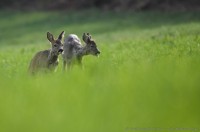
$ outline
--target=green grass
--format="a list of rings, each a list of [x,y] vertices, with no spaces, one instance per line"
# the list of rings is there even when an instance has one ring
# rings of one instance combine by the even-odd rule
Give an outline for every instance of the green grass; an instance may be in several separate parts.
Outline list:
[[[149,12],[103,12],[96,10],[89,10],[80,12],[18,12],[0,11],[0,121],[0,131],[5,132],[68,132],[113,132],[136,131],[134,128],[166,128],[162,130],[167,132],[171,130],[170,128],[199,128],[200,120],[200,107],[199,103],[200,83],[200,17],[199,12],[173,12],[169,13]],[[100,58],[88,56],[83,59],[84,71],[75,66],[71,72],[67,73],[62,73],[62,58],[60,58],[60,63],[56,73],[31,77],[27,74],[27,70],[30,60],[36,52],[50,47],[46,38],[46,32],[49,31],[56,36],[63,30],[67,33],[75,33],[81,36],[83,32],[90,32],[95,40],[101,52]],[[153,132],[157,130],[150,129]],[[147,131],[143,129],[139,131]]]

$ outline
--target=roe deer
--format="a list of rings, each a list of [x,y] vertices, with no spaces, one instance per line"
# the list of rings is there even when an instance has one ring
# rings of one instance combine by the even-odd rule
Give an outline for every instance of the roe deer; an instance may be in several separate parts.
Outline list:
[[[32,59],[29,66],[29,71],[32,75],[33,74],[39,71],[55,70],[58,64],[58,55],[62,53],[63,51],[63,45],[61,41],[64,36],[64,30],[59,36],[57,40],[55,40],[52,34],[48,32],[47,33],[47,39],[50,41],[51,45],[51,49],[47,50],[40,51],[36,53],[34,57]]]
[[[82,60],[83,56],[88,55],[93,55],[97,56],[101,53],[100,52],[97,47],[95,41],[92,39],[90,34],[88,33],[84,33],[82,37],[83,41],[87,44],[84,46],[82,45],[80,40],[77,35],[73,34],[71,34],[67,37],[66,37],[64,41],[64,45],[63,50],[64,50],[63,57],[63,69],[64,71],[67,63],[67,69],[70,70],[72,65],[75,63],[78,63],[82,68]]]

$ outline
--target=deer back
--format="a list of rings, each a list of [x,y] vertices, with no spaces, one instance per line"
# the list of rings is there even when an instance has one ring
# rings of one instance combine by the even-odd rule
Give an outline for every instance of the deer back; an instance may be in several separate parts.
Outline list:
[[[36,54],[32,59],[29,66],[29,72],[32,73],[38,72],[40,70],[45,70],[48,66],[48,59],[50,52],[50,50],[46,50],[38,52]]]
[[[76,56],[80,49],[83,47],[80,40],[77,35],[73,34],[70,34],[69,36],[65,38],[64,42],[64,46],[63,48],[64,52],[63,57],[65,59],[71,59]]]

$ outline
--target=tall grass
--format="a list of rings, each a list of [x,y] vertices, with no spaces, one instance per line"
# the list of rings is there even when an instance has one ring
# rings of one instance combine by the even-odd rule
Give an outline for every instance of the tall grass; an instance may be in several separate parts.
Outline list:
[[[0,27],[1,31],[0,36],[0,131],[5,132],[9,131],[42,132],[46,131],[51,132],[59,131],[82,132],[106,132],[137,131],[133,128],[199,128],[200,118],[199,110],[200,76],[200,30],[200,19],[199,12],[179,12],[170,13],[148,12],[140,12],[136,13],[130,12],[117,13],[111,12],[101,12],[97,10],[90,10],[81,12],[20,12],[12,13],[8,11],[1,11],[0,16]],[[81,36],[83,32],[90,32],[95,40],[101,52],[100,57],[88,56],[83,59],[84,71],[75,66],[71,72],[62,73],[62,58],[60,58],[60,63],[56,72],[32,77],[27,74],[27,70],[30,60],[36,52],[50,47],[46,38],[46,32],[49,31],[56,36],[64,29],[66,34],[75,33]],[[162,131],[170,131],[170,129],[165,129]]]

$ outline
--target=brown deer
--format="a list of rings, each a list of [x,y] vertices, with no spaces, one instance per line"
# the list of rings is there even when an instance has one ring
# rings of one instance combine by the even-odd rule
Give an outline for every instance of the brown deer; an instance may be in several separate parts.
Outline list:
[[[66,37],[64,41],[64,45],[63,50],[64,50],[63,57],[63,69],[64,71],[67,64],[67,69],[70,70],[73,64],[76,63],[80,65],[82,68],[82,60],[83,56],[87,55],[91,55],[98,56],[100,53],[94,40],[92,39],[90,34],[88,33],[84,33],[82,37],[83,41],[86,43],[85,46],[82,45],[80,40],[77,35],[73,34],[71,34],[67,37]]]
[[[34,57],[32,59],[29,66],[29,69],[28,69],[31,74],[34,74],[38,72],[39,71],[50,71],[55,70],[58,64],[58,55],[62,53],[63,51],[63,45],[61,41],[64,36],[64,30],[59,36],[57,40],[55,40],[52,34],[48,32],[47,33],[47,39],[50,41],[51,45],[51,49],[47,50],[40,51],[36,53]]]

